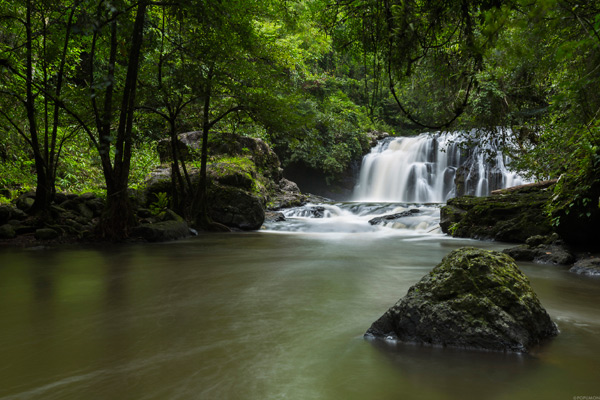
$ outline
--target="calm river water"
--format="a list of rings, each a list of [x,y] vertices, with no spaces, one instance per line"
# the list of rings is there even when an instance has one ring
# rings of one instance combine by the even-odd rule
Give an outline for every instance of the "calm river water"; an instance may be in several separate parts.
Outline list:
[[[553,342],[529,356],[425,348],[408,344],[386,349],[364,340],[362,335],[375,320],[451,250],[466,245],[495,249],[507,247],[498,243],[451,239],[440,235],[361,233],[333,233],[258,232],[203,235],[184,241],[162,244],[134,245],[105,249],[83,249],[0,251],[0,400],[35,399],[378,399],[571,399],[575,396],[600,396],[600,281],[573,275],[561,267],[520,264],[552,317],[562,332]]]

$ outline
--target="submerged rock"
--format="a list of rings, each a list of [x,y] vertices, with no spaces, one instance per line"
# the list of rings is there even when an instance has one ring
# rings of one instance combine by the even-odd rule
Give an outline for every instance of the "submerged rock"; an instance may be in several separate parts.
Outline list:
[[[558,334],[558,330],[541,304],[525,276],[510,257],[499,252],[467,248],[463,248],[454,251],[444,258],[441,263],[409,290],[406,296],[400,300],[370,327],[364,337],[387,338],[423,344],[511,352],[526,352],[539,343]]]

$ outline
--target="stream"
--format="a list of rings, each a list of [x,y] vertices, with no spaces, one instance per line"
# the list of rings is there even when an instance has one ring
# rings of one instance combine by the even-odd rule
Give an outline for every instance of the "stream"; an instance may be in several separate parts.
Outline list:
[[[529,355],[513,355],[400,345],[393,349],[382,349],[361,337],[369,326],[451,250],[465,245],[491,249],[502,249],[506,244],[454,239],[437,234],[382,227],[370,232],[305,232],[274,230],[246,233],[202,235],[180,242],[127,246],[103,249],[17,250],[0,252],[0,312],[2,316],[0,380],[0,400],[107,399],[416,399],[571,399],[575,396],[600,396],[598,369],[600,354],[600,281],[574,275],[562,267],[519,263],[562,333],[549,344]]]

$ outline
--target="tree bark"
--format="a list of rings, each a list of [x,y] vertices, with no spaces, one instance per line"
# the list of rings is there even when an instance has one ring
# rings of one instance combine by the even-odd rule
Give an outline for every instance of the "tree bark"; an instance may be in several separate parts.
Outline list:
[[[128,184],[131,156],[133,116],[141,50],[143,39],[143,32],[147,1],[143,0],[138,5],[133,31],[128,66],[119,118],[114,164],[110,171],[105,170],[105,178],[107,185],[107,204],[99,223],[100,233],[106,238],[112,240],[121,240],[128,237],[130,229],[136,224],[135,216],[129,200]]]

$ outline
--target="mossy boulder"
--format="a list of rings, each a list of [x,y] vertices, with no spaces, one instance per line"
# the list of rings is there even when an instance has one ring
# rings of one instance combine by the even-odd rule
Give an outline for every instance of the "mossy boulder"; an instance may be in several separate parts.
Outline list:
[[[444,258],[442,262],[410,289],[405,297],[400,300],[370,327],[365,336],[372,338],[390,338],[405,342],[464,348],[512,352],[527,352],[533,347],[558,334],[558,330],[543,307],[525,275],[519,269],[511,258],[499,252],[468,248],[463,248],[454,251]]]
[[[258,196],[246,190],[231,186],[212,183],[208,189],[208,215],[215,221],[232,228],[244,230],[255,230],[260,229],[265,218],[265,206],[264,201]]]
[[[440,224],[442,231],[456,237],[483,239],[490,239],[507,242],[524,243],[529,237],[537,235],[548,235],[552,233],[552,228],[548,216],[544,213],[544,208],[551,194],[551,190],[547,188],[526,187],[520,190],[498,194],[487,197],[466,196],[449,199],[446,206],[442,207],[440,215]]]
[[[282,178],[280,165],[278,157],[263,140],[220,132],[209,144],[210,159],[207,168],[207,178],[208,214],[214,221],[234,229],[250,230],[259,229],[264,221],[266,208],[275,209],[292,205],[299,205],[306,202],[306,196],[301,195],[295,184]],[[148,199],[145,207],[150,207],[156,198],[156,194],[162,192],[172,197],[171,168],[165,165],[154,171],[146,182],[145,198]],[[198,155],[200,135],[196,131],[178,135],[181,145],[186,145],[189,151],[182,153],[189,160],[188,169],[192,185],[196,186],[199,182],[199,160]],[[168,152],[169,147],[162,143],[163,157],[167,161],[170,156]]]

